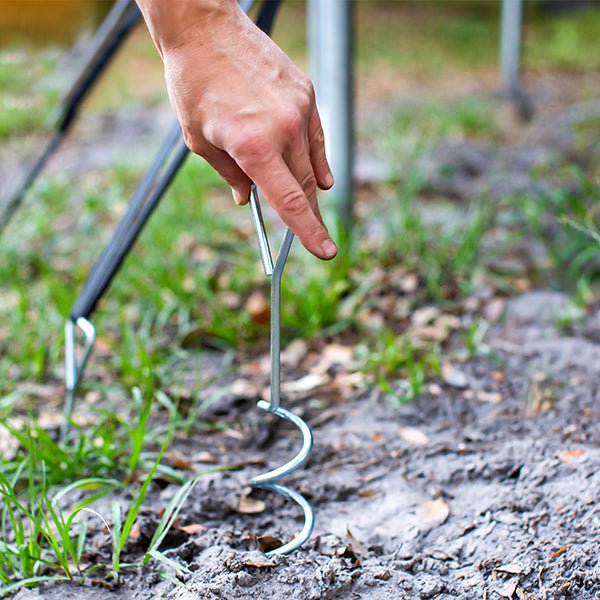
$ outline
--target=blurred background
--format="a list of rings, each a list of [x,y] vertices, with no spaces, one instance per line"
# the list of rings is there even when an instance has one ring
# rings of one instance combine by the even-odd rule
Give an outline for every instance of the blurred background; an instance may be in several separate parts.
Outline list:
[[[490,1],[363,1],[354,3],[356,234],[341,257],[340,280],[312,304],[291,304],[285,322],[290,334],[320,335],[325,331],[340,329],[340,300],[347,295],[350,263],[367,273],[401,255],[400,264],[416,271],[435,298],[453,297],[477,276],[499,278],[502,293],[537,285],[536,277],[573,289],[594,279],[596,266],[585,234],[558,223],[559,217],[588,223],[587,200],[568,196],[577,185],[595,186],[599,129],[598,90],[600,8],[596,2],[542,1],[524,3],[521,89],[531,114],[525,119],[518,105],[505,97],[499,71],[500,2]],[[132,34],[84,104],[74,128],[38,180],[14,220],[0,238],[1,299],[0,384],[6,392],[59,377],[62,347],[61,323],[171,121],[159,58],[143,25]],[[162,335],[182,337],[199,327],[211,344],[228,347],[256,341],[265,327],[242,308],[259,282],[249,221],[245,210],[233,210],[227,189],[199,158],[190,159],[118,278],[97,316],[110,351],[136,357],[136,351],[124,349],[138,337],[122,335],[143,325],[150,338],[144,352],[168,352],[169,344],[154,338],[156,320]],[[32,161],[50,133],[62,95],[68,90],[94,31],[112,7],[107,1],[0,1],[0,179],[4,185]],[[286,1],[275,24],[274,38],[303,68],[308,69],[305,3]],[[421,249],[407,211],[418,221],[426,248],[439,227],[477,228],[468,262],[448,268],[444,261],[456,261],[457,248]],[[298,285],[321,288],[321,280],[330,278],[329,265],[317,264],[299,251],[298,266],[306,275]],[[362,265],[364,247],[373,254],[373,264]],[[521,249],[525,232],[532,247]],[[562,246],[561,235],[570,237],[566,248]]]
[[[333,343],[350,349],[345,383],[330,394],[336,400],[370,388],[395,407],[456,382],[456,372],[443,368],[449,355],[461,361],[489,352],[485,333],[501,319],[508,299],[537,291],[559,293],[561,300],[553,321],[559,333],[599,343],[598,288],[600,101],[600,4],[592,1],[543,0],[524,2],[520,97],[506,95],[499,68],[500,2],[490,0],[354,1],[354,223],[351,231],[338,231],[341,252],[333,263],[321,263],[295,246],[284,281],[283,346],[302,339],[304,354]],[[82,462],[48,468],[55,484],[94,474],[132,474],[130,423],[140,423],[141,444],[154,449],[163,442],[166,421],[182,437],[219,426],[204,413],[225,394],[245,394],[227,385],[214,386],[215,379],[249,363],[264,378],[256,362],[268,346],[268,287],[260,268],[249,211],[234,206],[229,190],[199,157],[190,157],[140,238],[93,318],[99,335],[74,416],[80,439],[110,438],[110,444],[87,444]],[[0,236],[0,409],[3,473],[18,472],[21,457],[36,451],[35,438],[51,445],[63,420],[63,322],[172,120],[159,57],[143,24],[136,28],[83,105],[74,126]],[[0,0],[0,182],[3,187],[33,160],[51,134],[57,109],[97,28],[112,6],[104,0]],[[298,0],[284,1],[274,27],[274,39],[307,71],[306,5]],[[16,433],[15,424],[38,432],[28,446]],[[336,372],[320,391],[324,399]],[[336,227],[334,211],[327,210],[329,223]],[[271,213],[272,229],[280,231]]]

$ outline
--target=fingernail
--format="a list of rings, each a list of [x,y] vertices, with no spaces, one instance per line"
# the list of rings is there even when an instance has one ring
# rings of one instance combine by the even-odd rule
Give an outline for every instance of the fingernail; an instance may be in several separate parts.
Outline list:
[[[328,188],[332,187],[334,184],[334,178],[331,172],[329,172],[325,177],[325,183]]]
[[[234,189],[232,189],[232,194],[234,201],[237,205],[241,205],[244,203],[242,198],[240,194]]]
[[[321,246],[323,250],[325,258],[330,259],[334,257],[337,253],[337,247],[331,239],[328,239],[323,242]]]

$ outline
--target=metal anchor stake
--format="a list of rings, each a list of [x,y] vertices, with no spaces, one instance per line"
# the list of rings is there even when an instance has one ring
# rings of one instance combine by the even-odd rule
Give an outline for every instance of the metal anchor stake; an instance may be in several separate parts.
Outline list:
[[[267,555],[286,554],[300,547],[309,538],[314,526],[314,513],[308,501],[298,492],[280,483],[279,480],[300,468],[306,461],[312,449],[313,437],[311,429],[304,420],[290,411],[280,406],[280,346],[281,278],[294,237],[292,230],[286,230],[278,255],[274,264],[263,220],[256,186],[252,183],[249,200],[263,267],[266,276],[271,278],[270,355],[270,401],[258,401],[258,407],[291,423],[299,429],[302,435],[302,446],[298,454],[285,464],[264,474],[254,477],[251,482],[254,487],[274,491],[294,501],[302,508],[304,515],[304,527],[292,540],[281,546],[266,553]]]

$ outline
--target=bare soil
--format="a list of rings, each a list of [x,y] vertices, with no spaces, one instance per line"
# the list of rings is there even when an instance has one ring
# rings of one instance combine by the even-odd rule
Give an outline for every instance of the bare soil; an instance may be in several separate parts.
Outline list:
[[[252,407],[254,398],[229,394],[211,408],[215,418],[244,424],[236,438],[222,433],[190,439],[179,448],[187,457],[205,451],[215,456],[219,464],[239,463],[239,470],[205,475],[182,511],[180,525],[201,524],[192,535],[178,529],[165,542],[166,554],[192,571],[179,587],[164,582],[156,573],[131,573],[120,588],[62,586],[18,593],[17,598],[152,598],[164,593],[172,600],[270,598],[326,599],[388,598],[567,598],[590,599],[600,597],[600,571],[598,567],[600,430],[599,419],[600,313],[589,316],[578,335],[561,333],[554,324],[568,301],[561,293],[532,292],[508,302],[503,321],[489,332],[485,341],[493,351],[490,357],[470,359],[454,366],[464,377],[459,388],[442,382],[429,386],[429,393],[416,402],[397,408],[369,390],[353,401],[328,400],[319,407],[305,397],[293,407],[315,428],[315,450],[307,466],[286,481],[311,500],[317,515],[316,529],[308,545],[288,557],[267,557],[257,549],[257,536],[273,535],[285,540],[302,526],[298,508],[275,495],[259,492],[251,496],[266,501],[266,509],[254,515],[239,513],[239,499],[250,478],[266,467],[283,463],[297,449],[297,435]],[[159,519],[157,507],[165,505],[176,487],[157,484],[148,500],[138,539],[128,550],[131,559],[142,551]],[[108,536],[99,532],[97,560],[108,560]]]

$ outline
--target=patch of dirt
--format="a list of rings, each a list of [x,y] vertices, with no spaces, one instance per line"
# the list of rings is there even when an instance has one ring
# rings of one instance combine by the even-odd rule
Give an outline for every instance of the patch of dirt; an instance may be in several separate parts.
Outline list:
[[[266,509],[250,515],[237,512],[239,497],[250,478],[268,466],[280,465],[297,450],[298,439],[284,424],[259,414],[251,394],[212,408],[244,423],[234,434],[221,433],[185,440],[178,450],[187,457],[209,451],[220,464],[240,463],[237,471],[218,472],[203,476],[181,514],[178,526],[196,524],[191,533],[179,530],[167,539],[163,551],[193,573],[182,577],[183,587],[173,586],[167,596],[170,600],[271,598],[326,599],[452,598],[591,599],[600,596],[600,572],[597,553],[600,528],[600,424],[599,385],[600,347],[594,333],[600,322],[600,313],[588,316],[577,334],[561,332],[555,324],[568,301],[563,294],[535,291],[507,302],[504,320],[488,332],[485,341],[492,354],[454,364],[463,381],[454,387],[441,381],[429,387],[429,393],[416,402],[397,408],[370,391],[354,401],[331,401],[317,408],[318,394],[297,403],[294,408],[314,426],[315,448],[308,465],[285,481],[308,497],[316,512],[316,530],[305,548],[287,557],[267,557],[256,549],[255,536],[275,535],[288,540],[301,526],[300,511],[277,495],[258,491],[252,496],[265,501]],[[157,507],[165,506],[176,487],[155,485],[140,523],[140,538],[127,551],[133,556],[150,536],[158,520]],[[168,585],[155,573],[137,574],[110,597],[153,598]],[[55,587],[18,593],[19,600],[47,597],[100,598],[97,588]],[[107,549],[108,535],[99,533],[98,557]]]

